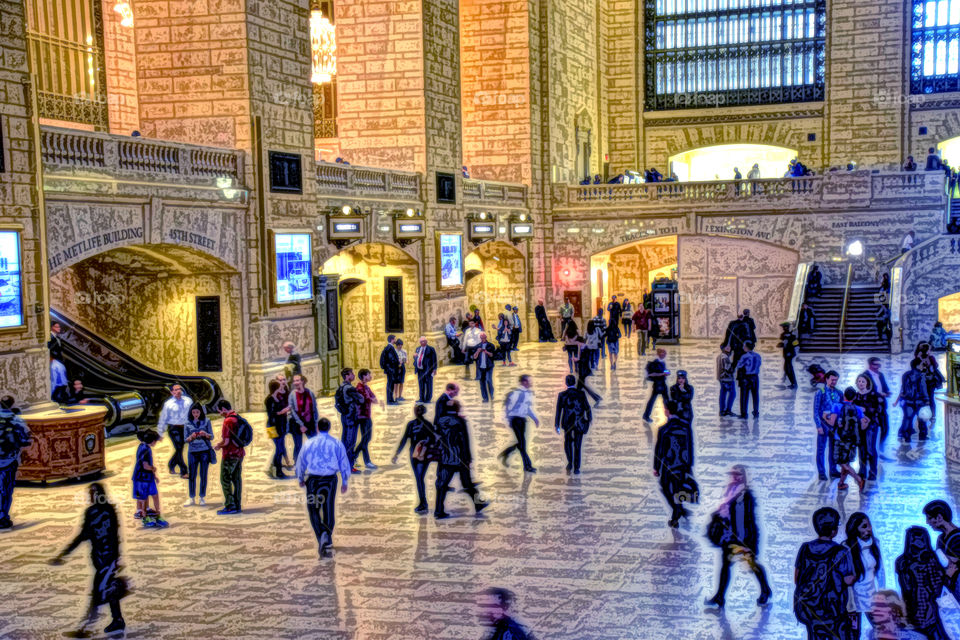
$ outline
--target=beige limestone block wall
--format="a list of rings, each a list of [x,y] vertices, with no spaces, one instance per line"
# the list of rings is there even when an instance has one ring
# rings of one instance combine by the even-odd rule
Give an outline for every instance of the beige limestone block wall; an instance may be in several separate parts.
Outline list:
[[[135,33],[134,27],[121,26],[121,15],[114,10],[115,0],[101,0],[104,25],[104,57],[107,86],[109,132],[123,135],[127,135],[140,128]]]
[[[145,137],[172,140],[230,148],[249,148],[251,139],[249,119],[250,109],[248,83],[246,5],[245,0],[210,0],[206,2],[170,2],[166,0],[139,0],[135,5],[136,54],[141,130]]]
[[[370,2],[363,0],[343,0],[334,3],[337,44],[337,119],[340,154],[353,164],[411,171],[426,171],[424,74],[423,6],[420,0],[390,0],[383,2]]]
[[[239,275],[208,273],[184,275],[160,275],[155,271],[138,271],[128,254],[113,255],[109,253],[96,256],[59,272],[51,277],[51,305],[71,319],[144,364],[165,373],[209,376],[220,384],[225,397],[235,402],[244,397],[244,378]],[[197,356],[196,299],[200,296],[220,296],[223,372],[198,372]]]
[[[31,118],[30,96],[26,91],[29,74],[25,34],[24,3],[17,0],[0,0],[0,87],[0,126],[4,142],[2,151],[5,170],[0,173],[0,228],[17,229],[21,234],[22,274],[24,327],[0,330],[0,394],[9,393],[20,402],[43,402],[49,399],[49,357],[45,348],[46,336],[46,284],[44,276],[45,244],[38,212],[40,203],[36,178],[36,137]]]
[[[530,34],[528,28],[528,3],[524,0],[465,0],[460,3],[461,108],[463,127],[463,161],[474,178],[527,184],[531,183],[532,126],[530,115]]]
[[[631,0],[607,0],[603,5],[602,19],[605,24],[606,35],[603,62],[603,90],[607,100],[606,114],[609,119],[608,142],[610,160],[609,175],[616,175],[627,169],[642,167],[642,145],[643,109],[642,105],[643,53],[638,48],[637,30],[643,8],[643,3]]]

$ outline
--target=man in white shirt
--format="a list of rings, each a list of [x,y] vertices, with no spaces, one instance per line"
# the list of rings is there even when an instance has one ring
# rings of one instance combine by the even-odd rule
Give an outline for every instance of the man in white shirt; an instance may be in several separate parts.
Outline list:
[[[516,444],[512,445],[501,452],[498,456],[504,466],[508,466],[508,459],[515,449],[519,451],[523,461],[525,472],[535,474],[536,470],[526,450],[526,418],[531,418],[538,427],[540,423],[533,409],[533,399],[531,375],[525,374],[519,377],[520,386],[509,393],[506,398],[504,404],[507,418],[516,438]]]
[[[171,396],[163,404],[157,426],[157,431],[161,435],[169,431],[170,439],[174,447],[174,452],[168,463],[168,468],[171,474],[176,474],[179,467],[181,478],[188,478],[188,468],[183,456],[183,452],[185,444],[184,431],[184,426],[189,419],[189,412],[193,403],[191,399],[183,393],[182,385],[174,384],[171,389]]]
[[[68,385],[69,383],[65,366],[61,361],[51,355],[50,362],[51,399],[59,404],[65,404],[68,399]]]
[[[448,346],[451,348],[452,352],[451,354],[452,364],[461,364],[464,357],[460,344],[459,335],[456,323],[456,318],[452,316],[449,319],[449,323],[445,326],[444,331]]]
[[[474,320],[470,320],[468,328],[464,331],[463,336],[465,358],[466,374],[469,379],[469,366],[473,358],[474,352],[482,341],[481,336],[482,332],[477,326]]]
[[[320,558],[329,557],[335,523],[335,507],[338,473],[342,479],[341,493],[347,493],[351,467],[346,449],[342,442],[330,436],[330,421],[321,417],[317,424],[318,435],[306,441],[296,461],[295,471],[301,487],[305,487],[308,514],[319,545]]]

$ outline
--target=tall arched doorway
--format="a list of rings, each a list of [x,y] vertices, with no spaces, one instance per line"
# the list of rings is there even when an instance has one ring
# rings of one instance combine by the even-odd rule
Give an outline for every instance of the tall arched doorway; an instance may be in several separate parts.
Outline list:
[[[206,376],[216,381],[225,397],[237,406],[245,405],[241,276],[236,270],[220,260],[199,250],[170,244],[144,244],[112,249],[58,270],[50,276],[51,309],[82,331],[95,336],[146,367],[177,376]],[[70,371],[71,376],[85,377],[81,371]]]
[[[590,315],[594,314],[598,308],[605,308],[612,295],[616,295],[621,302],[626,298],[632,301],[635,307],[642,299],[643,294],[651,290],[651,283],[659,277],[675,278],[677,269],[677,236],[664,236],[639,241],[591,256],[591,271],[593,275],[591,285],[591,301],[588,307]]]
[[[379,355],[390,333],[402,339],[409,355],[415,349],[421,330],[419,267],[415,260],[399,248],[379,243],[368,243],[349,247],[326,261],[322,268],[322,274],[338,274],[340,285],[341,363],[346,367],[379,370]]]
[[[938,298],[938,320],[942,323],[945,330],[949,333],[960,333],[960,292]]]
[[[734,178],[734,168],[738,168],[742,176],[746,178],[752,166],[757,163],[760,173],[760,178],[778,178],[783,176],[787,170],[790,160],[797,157],[797,150],[773,145],[753,144],[725,144],[694,149],[680,153],[670,157],[668,170],[672,170],[680,181],[696,181],[729,180]]]
[[[495,241],[482,244],[468,255],[465,260],[467,306],[476,306],[480,311],[486,328],[492,340],[494,336],[498,314],[505,311],[505,305],[517,306],[522,323],[528,324],[528,304],[526,290],[526,261],[524,255],[515,247],[505,242]],[[531,334],[529,326],[525,326],[520,338],[525,340]]]

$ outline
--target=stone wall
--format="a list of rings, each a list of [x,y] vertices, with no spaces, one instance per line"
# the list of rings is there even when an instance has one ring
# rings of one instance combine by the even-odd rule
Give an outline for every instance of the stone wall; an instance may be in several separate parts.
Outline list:
[[[498,314],[506,313],[505,305],[517,306],[522,324],[528,322],[527,318],[532,316],[534,304],[528,302],[526,294],[526,258],[518,249],[501,242],[488,242],[481,245],[467,256],[465,267],[467,271],[475,269],[481,272],[469,279],[466,286],[467,308],[476,305],[480,311],[490,340],[495,340]],[[529,341],[533,327],[524,325],[521,338]]]
[[[461,109],[463,125],[464,164],[468,166],[472,178],[531,184],[532,134],[530,112],[530,34],[528,30],[528,2],[521,0],[466,0],[460,3]]]
[[[642,13],[642,3],[630,0],[607,0],[602,17],[607,26],[602,86],[608,102],[609,131],[608,142],[610,161],[609,174],[616,175],[627,169],[635,169],[644,165],[641,160],[643,154],[641,132],[643,124],[642,89],[643,67],[643,52],[638,48],[637,29]]]
[[[109,129],[111,133],[127,135],[140,128],[136,57],[135,31],[133,27],[125,27],[120,24],[121,17],[113,8],[116,4],[114,0],[100,0],[104,19],[104,58],[107,83],[108,111]]]
[[[361,0],[343,0],[334,3],[337,42],[338,140],[342,156],[353,164],[401,170],[425,171],[426,161],[424,122],[424,60],[422,4],[419,0],[388,0],[380,3]]]
[[[30,111],[29,78],[25,33],[24,3],[17,0],[0,0],[0,130],[3,142],[1,149],[4,171],[0,173],[0,227],[21,228],[23,307],[25,324],[22,328],[0,331],[0,394],[9,393],[20,401],[41,402],[49,398],[48,354],[44,346],[46,341],[45,306],[44,241],[40,219],[34,214],[39,206],[36,178],[37,168],[35,158],[37,141]]]
[[[251,144],[247,48],[246,0],[218,0],[210,2],[169,2],[165,0],[141,0],[135,3],[135,23],[141,132],[147,137],[231,148],[249,149]]]

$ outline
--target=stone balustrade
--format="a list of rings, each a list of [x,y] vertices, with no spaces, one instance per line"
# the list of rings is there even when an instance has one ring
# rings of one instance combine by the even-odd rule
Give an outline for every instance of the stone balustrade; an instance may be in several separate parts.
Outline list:
[[[102,173],[118,179],[131,178],[161,182],[175,180],[190,183],[212,183],[224,178],[232,179],[231,186],[243,185],[243,151],[198,146],[172,142],[53,127],[43,126],[41,130],[41,151],[45,170],[55,172],[73,171]]]
[[[733,210],[770,208],[779,209],[827,209],[839,206],[869,206],[877,202],[893,204],[899,201],[905,204],[920,198],[926,201],[941,200],[946,204],[943,174],[938,172],[895,172],[875,173],[865,170],[848,172],[835,172],[810,177],[694,182],[671,182],[628,184],[608,184],[568,186],[566,203],[560,203],[561,208],[570,209],[601,207],[668,209],[680,209],[696,204]]]
[[[423,200],[421,196],[421,176],[417,173],[396,171],[326,162],[316,163],[316,177],[319,197],[331,196],[339,198],[346,196],[419,203]]]
[[[473,179],[464,179],[462,183],[463,199],[465,204],[527,208],[527,187],[521,184],[507,183]]]

